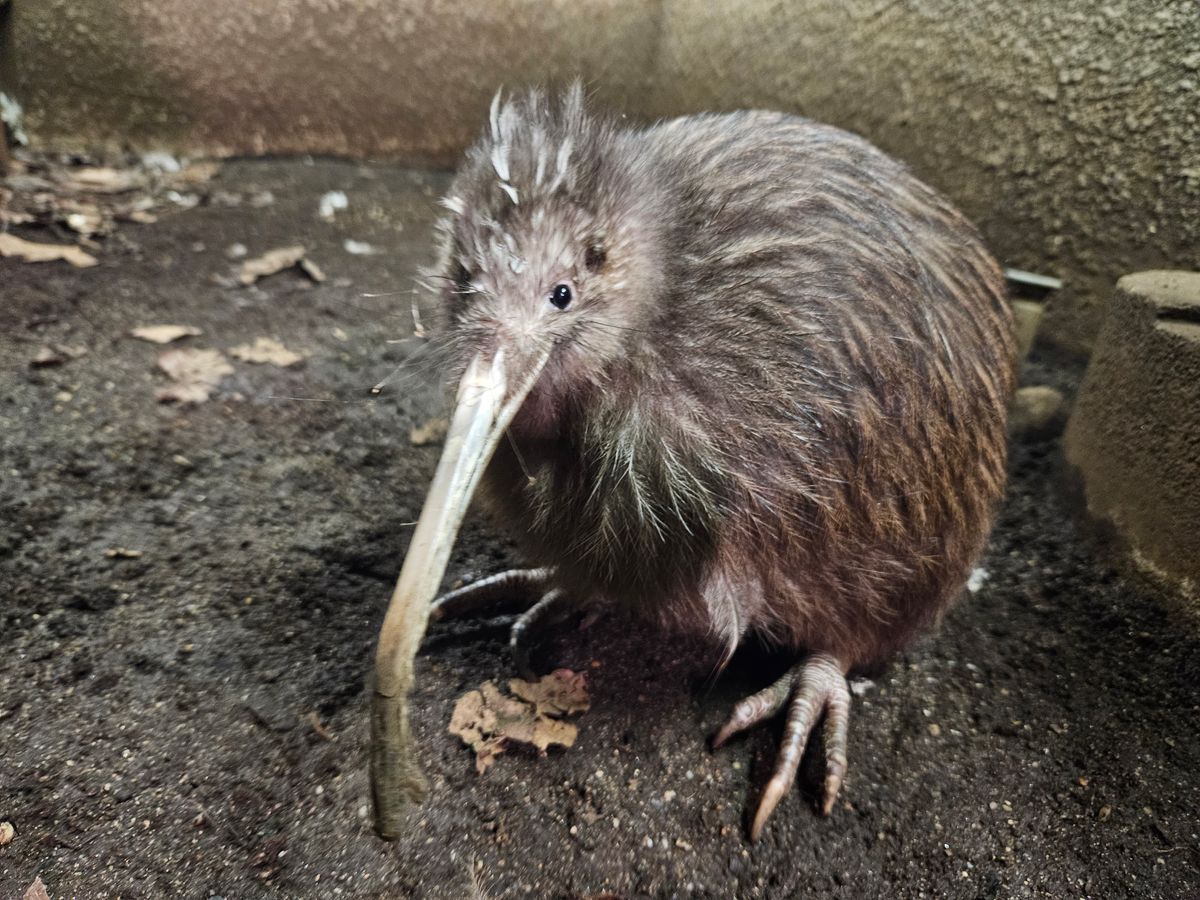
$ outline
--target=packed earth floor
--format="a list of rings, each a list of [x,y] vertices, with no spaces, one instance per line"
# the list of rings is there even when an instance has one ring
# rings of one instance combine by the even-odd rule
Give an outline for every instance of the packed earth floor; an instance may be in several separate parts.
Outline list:
[[[0,259],[0,817],[13,827],[0,851],[0,897],[19,897],[39,877],[50,897],[703,898],[1183,898],[1200,896],[1200,640],[1162,594],[1121,567],[1114,549],[1076,511],[1056,439],[1016,443],[1007,497],[973,587],[942,625],[873,680],[855,683],[848,780],[829,819],[813,812],[820,763],[813,753],[757,846],[746,842],[745,821],[770,770],[781,725],[761,728],[714,754],[705,743],[736,700],[767,683],[789,662],[750,646],[714,679],[714,647],[613,619],[562,628],[539,645],[534,665],[585,672],[591,698],[574,746],[542,755],[512,749],[479,776],[472,752],[447,730],[456,699],[485,682],[512,678],[505,617],[433,625],[420,655],[413,715],[432,792],[398,842],[381,843],[369,826],[364,689],[378,627],[440,448],[411,434],[445,409],[436,373],[414,362],[374,394],[370,389],[418,351],[409,308],[414,273],[432,260],[431,227],[445,175],[321,160],[231,161],[192,199],[120,226],[90,250],[98,266]],[[157,365],[161,353],[183,347],[223,352],[210,399],[197,403],[159,402],[158,392],[177,384]],[[503,538],[473,517],[456,546],[447,581],[468,580],[515,563]],[[239,260],[296,244],[321,268],[322,281],[294,266],[243,287]],[[1034,358],[1023,379],[1072,391],[1080,373]],[[232,350],[269,336],[304,359],[246,362]],[[130,337],[131,329],[168,323],[200,331],[165,346]],[[70,235],[22,225],[10,230],[30,240],[63,242]]]

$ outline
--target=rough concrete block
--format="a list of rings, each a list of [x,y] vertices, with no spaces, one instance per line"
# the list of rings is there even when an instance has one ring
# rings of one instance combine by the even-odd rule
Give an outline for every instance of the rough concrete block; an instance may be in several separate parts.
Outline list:
[[[1068,460],[1082,471],[1089,509],[1111,520],[1128,541],[1137,563],[1176,584],[1200,613],[1200,272],[1150,271],[1121,278],[1070,419],[1064,443]]]

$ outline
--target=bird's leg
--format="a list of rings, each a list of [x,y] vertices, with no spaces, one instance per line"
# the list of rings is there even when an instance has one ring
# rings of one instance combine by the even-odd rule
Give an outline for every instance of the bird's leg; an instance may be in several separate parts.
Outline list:
[[[751,841],[757,841],[768,818],[792,785],[808,739],[820,717],[825,714],[826,773],[823,792],[822,812],[826,815],[830,813],[845,775],[850,696],[843,665],[831,655],[819,652],[796,666],[772,685],[744,700],[736,706],[730,718],[713,740],[714,750],[722,745],[732,736],[772,717],[786,704],[789,708],[784,736],[776,761],[775,770],[763,793],[750,832]]]
[[[510,570],[487,577],[446,593],[434,601],[430,613],[431,621],[469,616],[487,610],[501,612],[526,611],[546,589],[551,572],[548,568]]]
[[[511,627],[509,644],[517,668],[522,677],[531,680],[535,679],[529,660],[531,650],[540,634],[549,626],[563,619],[573,608],[566,600],[564,592],[556,588],[547,589],[552,571],[548,568],[508,570],[444,594],[434,602],[430,615],[433,621],[472,615],[483,612],[519,612]]]
[[[536,643],[538,637],[551,625],[561,621],[572,611],[573,607],[567,602],[564,592],[560,589],[555,588],[548,591],[532,606],[517,617],[510,630],[510,649],[518,670],[522,678],[533,682],[536,678],[529,661],[531,649]]]

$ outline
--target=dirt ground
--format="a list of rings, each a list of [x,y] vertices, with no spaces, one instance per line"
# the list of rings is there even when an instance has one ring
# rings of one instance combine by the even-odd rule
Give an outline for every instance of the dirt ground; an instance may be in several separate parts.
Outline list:
[[[769,772],[779,728],[762,728],[713,755],[705,742],[734,701],[768,681],[784,662],[749,649],[714,683],[712,649],[611,621],[566,630],[541,646],[538,665],[587,671],[593,700],[574,747],[545,757],[509,752],[482,777],[447,726],[456,697],[486,680],[511,677],[504,618],[433,626],[419,661],[414,717],[433,791],[402,840],[385,845],[369,829],[363,688],[378,626],[439,449],[409,445],[409,429],[439,412],[439,393],[429,377],[402,372],[377,396],[368,390],[414,351],[408,305],[412,273],[430,258],[429,226],[444,176],[383,167],[297,160],[227,163],[214,186],[233,194],[273,193],[270,206],[206,204],[119,228],[89,270],[0,259],[0,817],[16,834],[0,851],[0,897],[17,897],[39,875],[53,897],[252,897],[448,898],[485,897],[1189,898],[1200,893],[1200,641],[1149,586],[1119,570],[1106,546],[1075,521],[1054,442],[1017,445],[1008,496],[982,566],[988,577],[942,625],[874,682],[856,685],[847,786],[831,818],[814,814],[811,764],[756,847],[745,841],[745,818]],[[304,365],[286,369],[237,361],[211,401],[190,408],[156,403],[158,347],[126,336],[129,328],[165,322],[201,328],[186,344],[224,349],[262,335],[309,354]],[[329,277],[320,286],[289,270],[249,288],[223,286],[236,267],[225,250],[237,241],[254,253],[302,242]],[[451,579],[487,574],[510,563],[504,541],[473,520],[451,559]],[[50,342],[87,347],[87,355],[50,368],[28,366],[40,346]],[[1024,379],[1071,388],[1079,373],[1033,362]],[[328,223],[316,215],[319,196],[344,189],[350,206]],[[345,252],[347,237],[388,251],[366,257]]]

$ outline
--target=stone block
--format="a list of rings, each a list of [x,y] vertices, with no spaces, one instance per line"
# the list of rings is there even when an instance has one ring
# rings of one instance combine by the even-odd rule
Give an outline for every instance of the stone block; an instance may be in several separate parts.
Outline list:
[[[1120,279],[1064,436],[1067,459],[1082,472],[1089,510],[1112,521],[1140,565],[1174,584],[1200,613],[1200,272],[1146,271]]]

